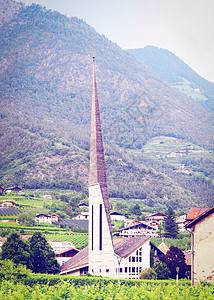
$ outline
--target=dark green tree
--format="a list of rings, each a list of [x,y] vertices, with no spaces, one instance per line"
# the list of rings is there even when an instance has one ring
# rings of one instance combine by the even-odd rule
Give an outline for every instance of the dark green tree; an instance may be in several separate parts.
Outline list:
[[[161,262],[155,262],[153,266],[153,268],[157,275],[157,279],[160,280],[168,279],[171,275],[171,273],[168,267],[167,267],[166,263],[164,263],[160,261]]]
[[[31,238],[30,238],[29,242],[31,254],[32,271],[36,273],[51,273],[55,274],[59,272],[60,268],[59,264],[55,258],[55,254],[51,247],[48,243],[44,236],[43,236],[41,232],[35,232]]]
[[[174,246],[171,246],[168,252],[164,255],[160,257],[161,261],[165,263],[169,269],[171,273],[171,275],[170,277],[175,279],[177,274],[176,267],[179,267],[179,278],[183,278],[185,277],[185,273],[187,269],[187,267],[185,261],[185,257],[183,251],[178,248]]]
[[[25,265],[29,268],[31,267],[30,252],[30,248],[27,242],[20,238],[20,237],[17,233],[14,233],[10,234],[6,241],[3,245],[2,247],[1,258],[2,260],[7,259],[11,260],[16,264],[20,264]]]
[[[131,206],[130,211],[131,214],[136,215],[141,215],[141,210],[139,204],[135,204],[134,206]]]
[[[172,207],[169,206],[165,213],[165,216],[163,224],[164,230],[164,236],[168,238],[176,238],[178,235],[178,226],[175,220],[175,214],[172,208]]]

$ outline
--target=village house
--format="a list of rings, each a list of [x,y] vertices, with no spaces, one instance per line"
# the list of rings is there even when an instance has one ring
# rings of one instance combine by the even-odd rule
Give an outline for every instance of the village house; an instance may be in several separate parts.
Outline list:
[[[145,217],[146,219],[147,220],[151,221],[155,221],[159,224],[158,225],[164,220],[165,215],[159,212],[154,213],[150,214]]]
[[[182,215],[176,218],[176,222],[178,226],[179,230],[180,231],[184,232],[185,230],[185,226],[187,222],[186,217],[187,215],[185,214],[183,215]]]
[[[80,220],[88,220],[89,218],[89,212],[80,212],[78,215],[73,218],[73,219]]]
[[[136,224],[131,226],[116,230],[114,234],[115,235],[121,236],[124,237],[135,237],[144,235],[147,236],[153,236],[153,237],[158,235],[157,232],[157,230],[153,227],[144,222],[140,221]]]
[[[76,255],[79,251],[78,249],[74,248],[69,248],[71,249],[66,249],[58,252],[57,251],[55,256],[61,267],[65,262],[67,262],[72,257]]]
[[[11,207],[16,205],[17,204],[13,201],[9,200],[4,200],[0,202],[0,206],[3,207]]]
[[[73,244],[71,242],[65,241],[48,241],[48,242],[52,248],[55,253],[62,251],[67,250],[71,248],[75,248]]]
[[[42,214],[37,214],[35,218],[35,222],[40,223],[50,223],[50,224],[54,222],[58,222],[59,216],[55,214],[50,215]]]
[[[192,255],[191,276],[192,284],[197,285],[201,281],[208,281],[214,283],[214,257],[213,253],[214,245],[214,206],[201,213],[199,212],[197,217],[191,221],[185,226],[186,230],[191,233],[192,241]]]
[[[207,210],[210,208],[191,208],[186,217],[186,221],[189,222],[193,220],[202,214]]]
[[[17,186],[13,186],[15,187],[10,187],[5,189],[6,193],[10,193],[14,192],[19,193],[22,189]]]
[[[112,212],[111,214],[110,212],[111,220],[112,221],[124,221],[126,218],[124,215],[117,212]]]

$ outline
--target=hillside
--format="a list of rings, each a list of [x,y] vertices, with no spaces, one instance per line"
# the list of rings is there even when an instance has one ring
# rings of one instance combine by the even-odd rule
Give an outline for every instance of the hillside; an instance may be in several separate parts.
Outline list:
[[[128,199],[138,198],[163,207],[169,204],[183,209],[187,205],[206,205],[212,201],[213,183],[209,174],[196,174],[197,180],[189,178],[189,184],[172,174],[163,172],[162,165],[166,169],[175,168],[166,162],[145,156],[143,148],[154,136],[166,136],[183,140],[190,144],[199,145],[204,152],[213,147],[214,136],[213,125],[213,114],[182,93],[172,88],[135,59],[105,37],[100,35],[83,21],[75,17],[70,18],[37,5],[25,6],[12,1],[0,0],[0,7],[4,8],[1,15],[0,60],[0,71],[1,81],[0,96],[1,124],[0,131],[1,153],[1,186],[18,184],[26,188],[68,188],[87,193],[87,185],[89,158],[89,140],[92,75],[92,66],[91,55],[94,48],[96,52],[96,62],[98,89],[106,153],[106,162],[110,196]],[[214,164],[211,156],[204,165]],[[210,183],[202,185],[202,180]],[[196,188],[192,189],[193,180]],[[197,194],[198,189],[203,196]],[[131,183],[128,187],[126,181]]]
[[[199,75],[180,59],[175,55],[171,52],[166,49],[162,49],[154,46],[146,46],[145,48],[139,49],[128,49],[127,52],[132,55],[136,58],[143,64],[149,67],[152,72],[167,82],[172,86],[177,88],[200,103],[205,107],[214,112],[214,83],[207,80],[203,78]]]

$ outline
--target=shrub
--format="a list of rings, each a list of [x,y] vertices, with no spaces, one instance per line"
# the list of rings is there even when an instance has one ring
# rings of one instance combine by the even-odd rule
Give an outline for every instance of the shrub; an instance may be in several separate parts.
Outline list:
[[[144,270],[143,269],[139,276],[140,279],[150,279],[148,280],[153,279],[157,279],[157,275],[153,268],[148,268]]]
[[[3,260],[0,267],[0,281],[7,280],[17,282],[26,280],[26,278],[30,277],[31,273],[32,274],[31,270],[27,269],[26,266],[19,264],[17,265],[10,260],[6,260]]]

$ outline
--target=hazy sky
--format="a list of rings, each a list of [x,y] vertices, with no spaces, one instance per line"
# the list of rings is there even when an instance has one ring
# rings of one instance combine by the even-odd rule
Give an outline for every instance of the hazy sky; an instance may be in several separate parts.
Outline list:
[[[37,3],[70,16],[75,16],[82,19],[95,28],[99,33],[104,34],[107,38],[116,43],[123,49],[142,48],[148,45],[152,45],[170,50],[187,64],[201,76],[213,82],[214,82],[214,16],[214,0],[33,0],[21,0],[26,4]]]

